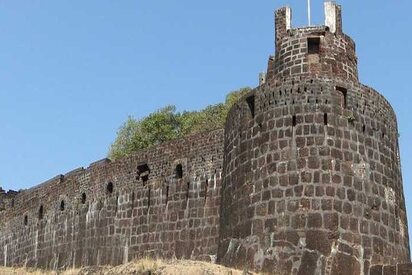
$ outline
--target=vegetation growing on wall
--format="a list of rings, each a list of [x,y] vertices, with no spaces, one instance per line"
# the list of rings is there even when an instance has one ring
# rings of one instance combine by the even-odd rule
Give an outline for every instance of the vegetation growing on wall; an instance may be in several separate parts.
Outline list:
[[[229,110],[236,101],[242,96],[252,89],[246,87],[229,93],[226,97],[226,102],[208,106],[202,110],[198,111],[189,111],[177,112],[175,106],[171,105],[165,107],[141,119],[136,119],[130,115],[126,122],[120,127],[116,138],[109,151],[109,158],[113,159],[117,159],[131,154],[142,149],[191,134],[210,131],[224,127],[225,120]]]

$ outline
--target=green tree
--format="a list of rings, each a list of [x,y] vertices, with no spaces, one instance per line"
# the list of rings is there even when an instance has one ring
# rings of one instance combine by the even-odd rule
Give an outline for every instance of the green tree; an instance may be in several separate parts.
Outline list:
[[[109,158],[116,159],[132,154],[134,152],[171,140],[191,134],[210,131],[224,127],[225,120],[230,109],[243,95],[252,90],[249,88],[243,88],[236,91],[230,92],[226,97],[225,103],[221,103],[208,106],[204,109],[200,111],[185,111],[177,114],[175,106],[171,105],[165,107],[139,120],[129,116],[126,122],[122,125],[117,133],[116,139],[111,146],[109,153]]]
[[[180,123],[176,114],[176,110],[175,106],[167,106],[159,110],[140,120],[136,120],[135,118],[129,116],[128,120],[120,127],[115,141],[110,148],[109,157],[115,159],[125,156],[142,149],[170,140],[177,138],[179,134]]]
[[[126,122],[122,125],[117,133],[117,136],[115,141],[111,146],[109,154],[109,157],[113,159],[117,159],[124,156],[131,154],[133,151],[138,150],[139,147],[144,148],[141,144],[142,143],[137,141],[137,133],[141,132],[141,123],[135,119],[133,117],[129,116]]]
[[[225,104],[228,108],[227,112],[242,96],[243,96],[251,91],[252,89],[248,87],[245,87],[238,90],[230,92],[226,97]]]

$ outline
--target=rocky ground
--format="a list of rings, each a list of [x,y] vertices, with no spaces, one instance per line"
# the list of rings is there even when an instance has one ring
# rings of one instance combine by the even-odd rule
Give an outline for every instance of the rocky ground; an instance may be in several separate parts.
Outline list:
[[[172,261],[166,261],[158,260],[144,259],[142,260],[135,261],[116,267],[87,267],[75,270],[59,271],[49,271],[19,268],[0,268],[0,275],[24,275],[28,274],[33,275],[58,275],[89,275],[93,274],[104,275],[131,274],[158,275],[156,274],[167,275],[173,275],[177,274],[182,275],[250,275],[257,274],[244,270],[236,270],[209,263],[194,261],[180,261],[176,260]]]

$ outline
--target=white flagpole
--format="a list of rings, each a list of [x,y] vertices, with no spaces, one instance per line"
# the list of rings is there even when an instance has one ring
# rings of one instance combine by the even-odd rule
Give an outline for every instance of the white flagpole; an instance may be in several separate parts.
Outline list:
[[[311,25],[311,0],[309,0],[307,1],[308,5],[308,23],[310,27]]]

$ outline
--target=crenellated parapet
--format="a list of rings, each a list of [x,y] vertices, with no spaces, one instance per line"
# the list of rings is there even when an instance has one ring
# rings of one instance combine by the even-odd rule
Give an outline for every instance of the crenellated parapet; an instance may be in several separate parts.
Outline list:
[[[297,28],[292,28],[292,13],[291,9],[287,7],[277,10],[275,14],[276,49],[275,54],[269,58],[266,82],[270,85],[277,85],[287,78],[295,76],[304,77],[326,76],[358,81],[358,75],[357,60],[354,41],[342,32],[342,25],[341,6],[331,2],[325,2],[325,25],[321,26],[312,26]]]

